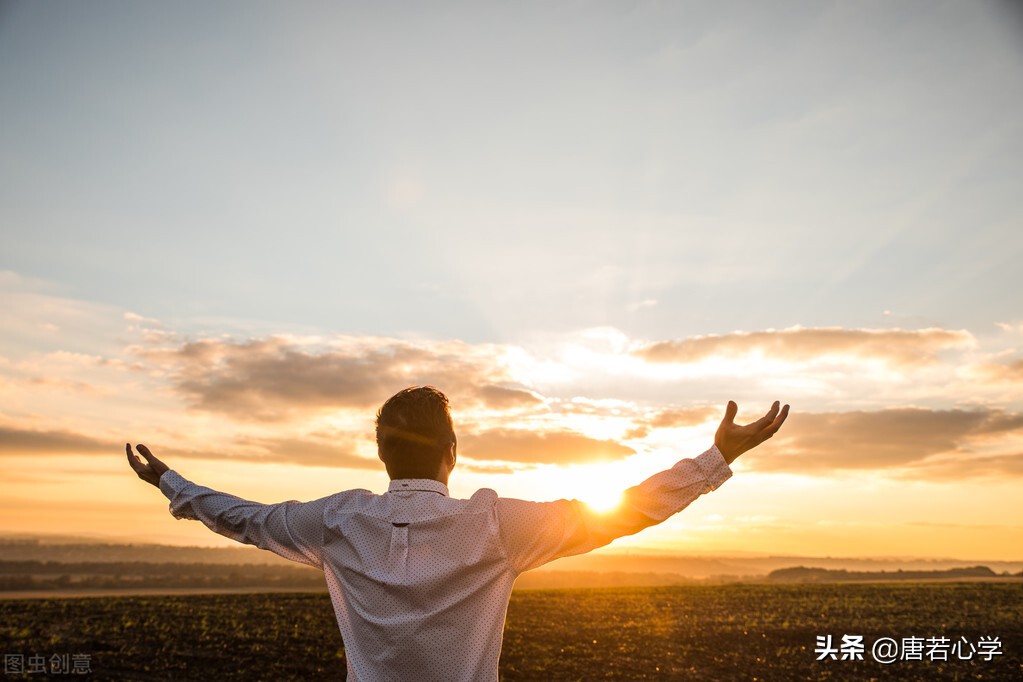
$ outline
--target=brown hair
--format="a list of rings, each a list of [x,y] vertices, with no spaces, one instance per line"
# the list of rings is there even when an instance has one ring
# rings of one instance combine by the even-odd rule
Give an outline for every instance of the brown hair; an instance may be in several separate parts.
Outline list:
[[[387,400],[378,411],[376,417],[376,437],[379,454],[391,479],[410,478],[433,478],[437,475],[442,461],[456,441],[447,397],[439,390],[431,386],[412,386],[399,392]]]

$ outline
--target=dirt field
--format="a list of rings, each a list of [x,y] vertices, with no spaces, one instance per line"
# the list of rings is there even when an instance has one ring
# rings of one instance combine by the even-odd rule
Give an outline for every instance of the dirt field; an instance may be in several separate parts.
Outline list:
[[[503,680],[830,680],[1010,680],[1023,678],[1023,584],[929,583],[925,584],[689,586],[660,588],[519,591],[512,596],[500,671]],[[27,674],[30,659],[38,668],[42,660],[62,666],[74,655],[80,668],[87,664],[92,679],[174,680],[224,679],[251,680],[345,679],[344,651],[328,597],[319,593],[104,597],[0,601],[0,639],[6,664],[21,661],[25,675],[6,669],[4,679],[39,679],[42,674]],[[872,644],[882,637],[921,639],[920,659],[880,663],[872,657]],[[837,650],[844,634],[863,636],[863,660],[817,660],[817,637],[830,635]],[[927,638],[948,637],[949,646],[926,648]],[[997,637],[999,654],[982,654],[993,649],[990,638]],[[949,661],[932,660],[943,650]]]

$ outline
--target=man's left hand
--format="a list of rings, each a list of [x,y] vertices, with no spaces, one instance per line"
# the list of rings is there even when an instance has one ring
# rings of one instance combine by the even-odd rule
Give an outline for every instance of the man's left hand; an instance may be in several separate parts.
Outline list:
[[[733,401],[728,401],[725,415],[717,431],[715,438],[715,444],[724,457],[727,463],[731,464],[737,457],[772,437],[780,428],[787,418],[789,411],[789,405],[780,408],[780,403],[776,400],[766,415],[757,421],[741,426],[733,423],[738,410],[737,404]]]

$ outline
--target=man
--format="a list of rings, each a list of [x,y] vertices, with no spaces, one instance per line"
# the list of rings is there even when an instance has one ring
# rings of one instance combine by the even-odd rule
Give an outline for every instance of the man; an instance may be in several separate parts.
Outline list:
[[[143,444],[136,447],[147,463],[143,463],[126,443],[128,462],[141,479],[158,487],[170,500],[170,512],[177,518],[198,519],[217,533],[323,570],[345,646],[349,680],[497,680],[505,613],[517,575],[560,557],[584,553],[667,519],[731,476],[730,462],[778,432],[790,409],[776,402],[762,419],[742,427],[734,423],[738,406],[730,400],[712,447],[694,459],[685,459],[624,492],[621,503],[612,512],[598,513],[575,499],[541,503],[499,497],[493,490],[481,489],[468,500],[450,499],[446,482],[456,463],[456,439],[445,395],[433,387],[410,387],[388,399],[377,413],[376,432],[379,455],[391,479],[387,494],[378,495],[365,490],[349,490],[307,503],[292,501],[266,505],[248,501],[193,484],[162,463]]]

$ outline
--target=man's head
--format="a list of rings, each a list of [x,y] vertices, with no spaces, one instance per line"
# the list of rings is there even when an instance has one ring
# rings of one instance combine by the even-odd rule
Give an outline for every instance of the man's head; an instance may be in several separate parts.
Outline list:
[[[376,435],[379,457],[383,462],[391,479],[424,478],[447,481],[447,475],[454,465],[456,441],[446,396],[433,386],[406,388],[388,399],[378,411],[376,419]]]

